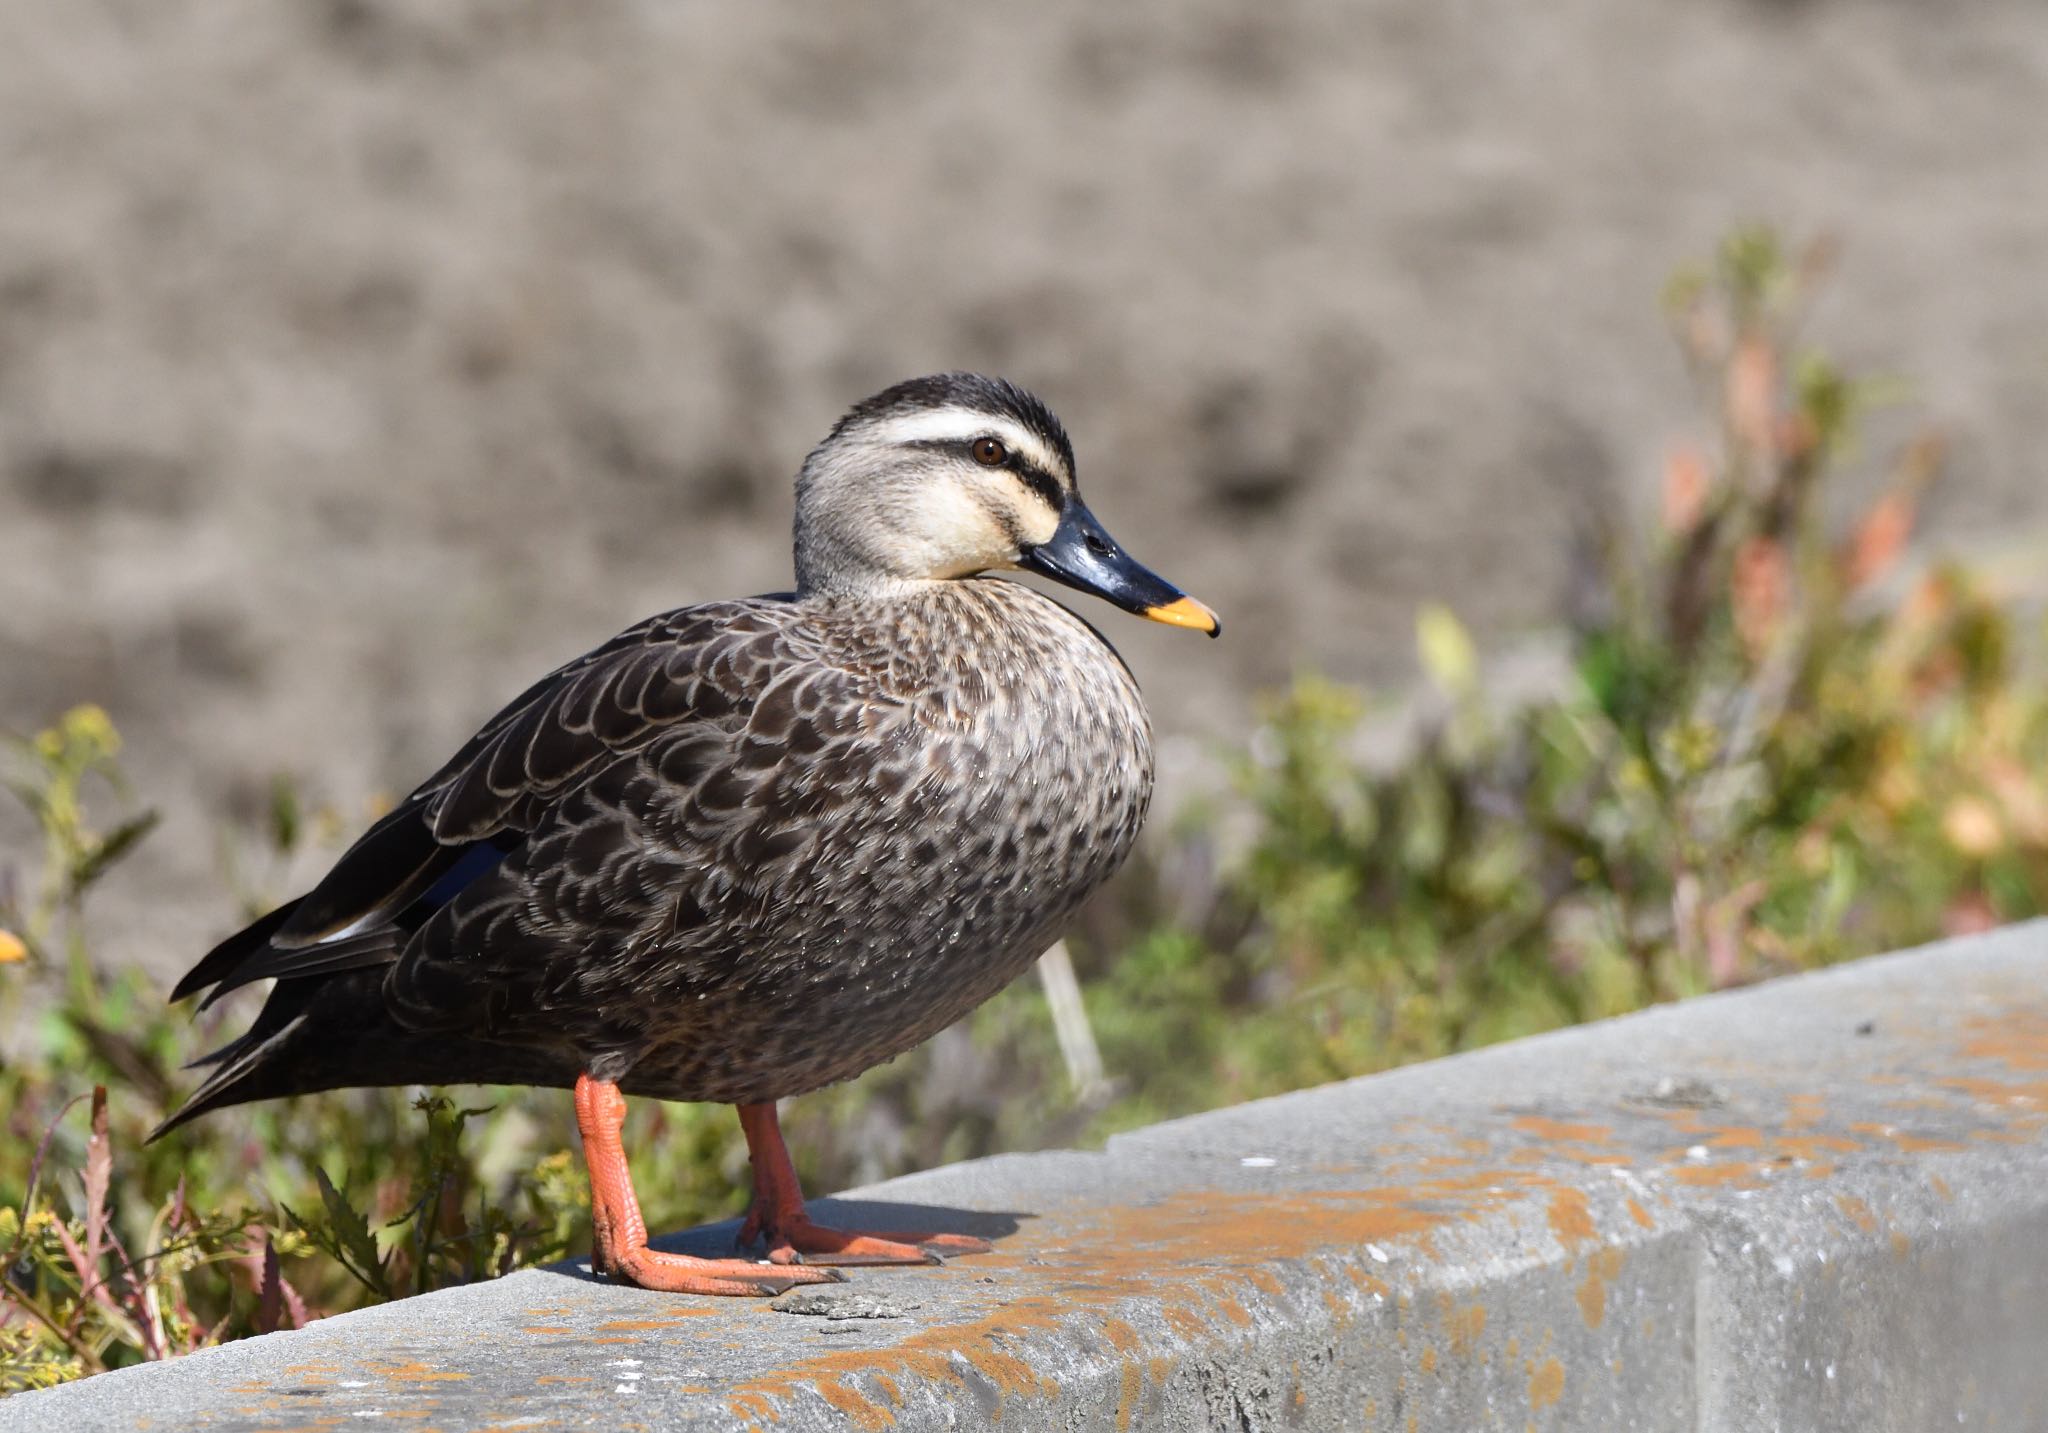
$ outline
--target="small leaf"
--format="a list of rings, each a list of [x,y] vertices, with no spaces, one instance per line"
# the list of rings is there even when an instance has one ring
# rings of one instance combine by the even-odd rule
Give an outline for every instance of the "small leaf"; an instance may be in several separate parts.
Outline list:
[[[359,1278],[385,1297],[390,1297],[384,1266],[366,1216],[356,1210],[341,1192],[336,1189],[323,1170],[316,1166],[314,1171],[328,1218],[328,1232],[346,1262],[353,1264]]]
[[[88,1264],[96,1273],[103,1251],[107,1247],[109,1214],[107,1200],[111,1180],[112,1156],[108,1130],[107,1092],[105,1085],[95,1085],[92,1094],[90,1133],[83,1177],[85,1204],[83,1215],[85,1231],[85,1251]]]
[[[273,1241],[266,1236],[259,1263],[258,1304],[255,1326],[259,1333],[271,1333],[280,1326],[284,1309],[283,1287],[279,1258]]]
[[[1666,533],[1680,538],[1694,530],[1703,515],[1711,482],[1705,461],[1696,448],[1686,445],[1672,450],[1667,459],[1662,493],[1663,523]]]
[[[295,851],[303,833],[303,815],[295,784],[288,775],[280,773],[273,778],[269,811],[270,838],[277,852],[288,854]]]
[[[160,816],[153,810],[144,812],[120,825],[79,860],[72,874],[72,884],[75,890],[82,890],[107,872],[113,865],[158,824]]]
[[[0,928],[0,965],[10,964],[25,961],[28,956],[28,948],[21,938],[5,928]]]
[[[1894,566],[1905,547],[1912,530],[1915,514],[1912,498],[1903,491],[1895,491],[1884,496],[1868,513],[1852,535],[1840,560],[1846,586],[1853,591],[1879,579]]]
[[[1789,560],[1781,543],[1759,536],[1747,539],[1735,552],[1731,581],[1731,599],[1737,632],[1752,657],[1760,656],[1775,633],[1791,599],[1791,576]]]

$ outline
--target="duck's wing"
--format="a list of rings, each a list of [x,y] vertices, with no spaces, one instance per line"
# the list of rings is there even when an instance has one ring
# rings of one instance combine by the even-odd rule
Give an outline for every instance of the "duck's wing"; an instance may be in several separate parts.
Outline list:
[[[297,978],[390,963],[427,917],[521,846],[546,813],[612,760],[693,724],[717,725],[742,714],[780,666],[791,660],[786,598],[773,597],[704,604],[651,618],[538,681],[495,716],[444,765],[360,837],[313,890],[224,941],[197,964],[172,991],[174,1001],[212,987],[207,1003],[256,980]]]

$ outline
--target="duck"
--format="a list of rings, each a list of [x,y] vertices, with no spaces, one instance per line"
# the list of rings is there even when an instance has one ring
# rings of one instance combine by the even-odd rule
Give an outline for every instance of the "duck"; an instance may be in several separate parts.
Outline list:
[[[811,1221],[778,1121],[778,1102],[861,1074],[956,1022],[1031,966],[1132,851],[1150,804],[1154,772],[1150,719],[1131,670],[1090,621],[1006,572],[1029,571],[1141,617],[1218,636],[1217,614],[1132,558],[1081,500],[1067,431],[1045,403],[1009,381],[959,371],[907,380],[853,406],[802,462],[796,480],[793,591],[688,606],[644,620],[532,684],[350,845],[316,885],[213,947],[172,990],[173,1002],[274,982],[247,1032],[193,1063],[210,1073],[152,1139],[229,1105],[357,1086],[507,1084],[570,1089],[592,1191],[594,1273],[651,1290],[758,1296],[840,1278],[838,1266],[919,1264],[991,1247],[970,1235],[834,1229]],[[734,1104],[748,1144],[754,1191],[738,1244],[766,1257],[705,1258],[650,1249],[621,1136],[628,1097]]]

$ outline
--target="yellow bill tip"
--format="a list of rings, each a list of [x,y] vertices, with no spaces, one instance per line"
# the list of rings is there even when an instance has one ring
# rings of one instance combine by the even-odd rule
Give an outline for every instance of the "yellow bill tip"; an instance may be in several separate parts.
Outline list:
[[[1204,604],[1190,597],[1183,596],[1175,601],[1145,609],[1142,615],[1150,620],[1203,632],[1212,637],[1220,635],[1220,621],[1215,612]]]

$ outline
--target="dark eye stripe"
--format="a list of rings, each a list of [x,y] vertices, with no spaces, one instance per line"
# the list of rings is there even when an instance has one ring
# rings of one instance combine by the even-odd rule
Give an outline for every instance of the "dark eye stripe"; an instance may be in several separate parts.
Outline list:
[[[1064,493],[1056,479],[1041,469],[1013,454],[1008,466],[1025,486],[1039,497],[1057,513],[1064,509]]]
[[[1058,480],[1013,449],[1001,468],[1014,474],[1020,483],[1040,498],[1057,513],[1065,509],[1065,493]],[[920,439],[909,442],[906,446],[955,453],[970,461],[976,461],[973,452],[974,439]]]

